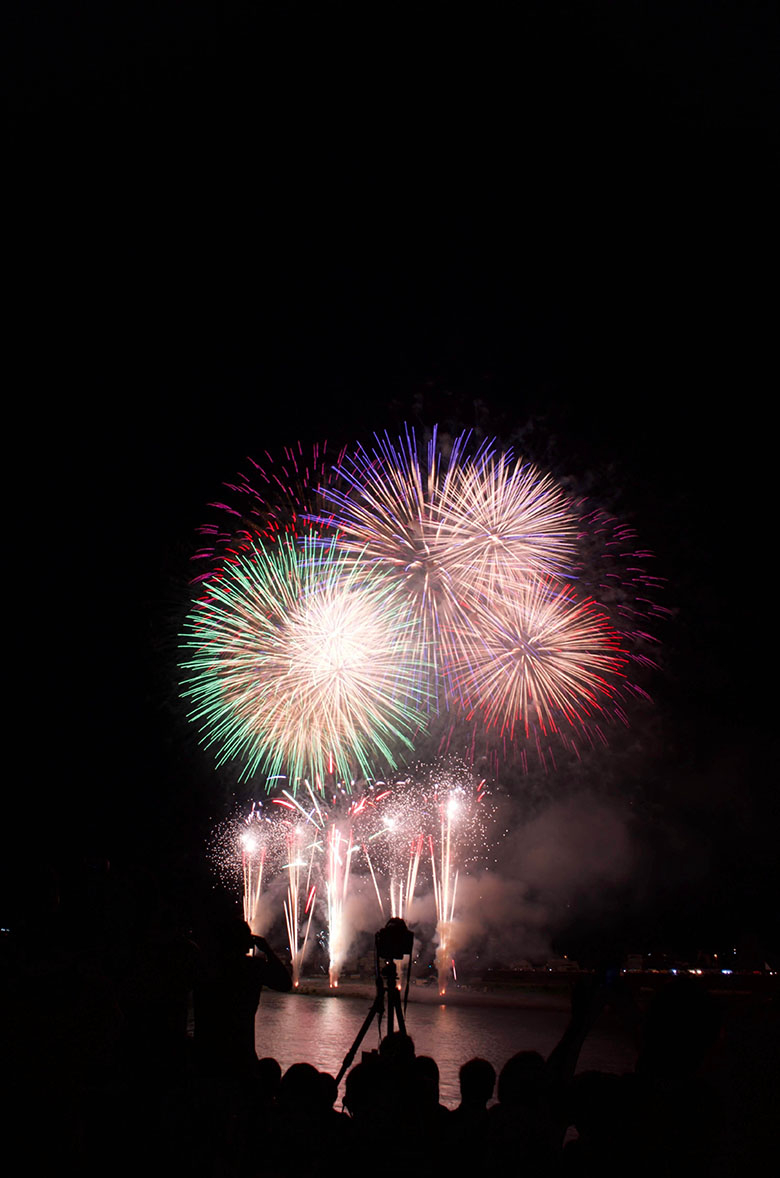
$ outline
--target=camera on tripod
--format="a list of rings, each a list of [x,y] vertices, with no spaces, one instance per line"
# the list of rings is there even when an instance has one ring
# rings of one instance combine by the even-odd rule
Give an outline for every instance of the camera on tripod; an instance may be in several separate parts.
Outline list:
[[[386,961],[400,960],[406,955],[412,955],[414,937],[402,918],[390,918],[384,928],[377,931],[375,935],[376,955]]]
[[[404,1014],[408,993],[414,937],[402,918],[391,918],[386,925],[375,933],[376,959],[376,996],[360,1030],[344,1059],[336,1079],[339,1084],[351,1064],[372,1020],[376,1016],[380,1028],[385,1009],[385,990],[387,995],[388,1017],[388,1034],[392,1034],[396,1021],[401,1032],[406,1033]],[[397,984],[397,971],[395,963],[406,955],[410,956],[410,967],[407,973],[406,994],[402,1005],[401,997]],[[386,964],[380,970],[380,960],[384,960]],[[374,1053],[363,1053],[368,1056]]]

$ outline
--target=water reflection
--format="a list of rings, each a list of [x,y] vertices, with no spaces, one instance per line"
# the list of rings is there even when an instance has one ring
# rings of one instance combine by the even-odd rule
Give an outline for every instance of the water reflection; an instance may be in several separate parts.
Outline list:
[[[458,1071],[461,1064],[476,1055],[488,1059],[498,1072],[509,1057],[519,1050],[535,1050],[547,1056],[560,1038],[569,1014],[563,1006],[551,1006],[542,999],[535,1006],[527,1003],[520,1007],[489,1006],[471,1007],[418,1003],[410,1003],[407,1012],[407,1030],[413,1036],[418,1054],[433,1055],[440,1068],[442,1103],[454,1108],[459,1100]],[[306,1061],[335,1076],[371,1005],[371,999],[263,992],[256,1024],[256,1047],[258,1056],[275,1056],[284,1070],[295,1062]],[[594,1068],[618,1072],[631,1070],[635,1057],[633,1044],[616,1032],[596,1026],[587,1039],[580,1058],[579,1070]],[[361,1051],[377,1047],[378,1040],[375,1020],[362,1040]]]

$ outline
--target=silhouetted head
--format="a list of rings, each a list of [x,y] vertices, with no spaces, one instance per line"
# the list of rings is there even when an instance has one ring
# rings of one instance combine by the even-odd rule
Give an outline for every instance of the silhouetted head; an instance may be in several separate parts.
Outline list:
[[[281,1079],[282,1070],[280,1065],[274,1057],[263,1057],[257,1064],[256,1073],[265,1097],[269,1099],[275,1099],[278,1093]]]
[[[351,1116],[358,1119],[367,1115],[381,1107],[386,1098],[387,1089],[385,1069],[375,1060],[369,1063],[363,1062],[351,1069],[347,1076],[345,1088],[344,1104]]]
[[[477,1057],[468,1061],[461,1066],[459,1073],[461,1100],[465,1104],[485,1106],[493,1095],[496,1079],[495,1067],[486,1060]]]
[[[415,1049],[413,1039],[403,1031],[395,1031],[383,1039],[380,1045],[379,1054],[381,1059],[393,1065],[410,1065],[415,1060]]]
[[[516,1053],[502,1068],[498,1081],[498,1099],[501,1104],[516,1105],[534,1105],[540,1100],[543,1089],[545,1073],[544,1061],[540,1053],[529,1051]]]
[[[322,1101],[322,1090],[319,1071],[308,1063],[297,1063],[288,1068],[282,1077],[279,1089],[278,1099],[280,1106],[290,1111],[299,1111],[318,1106]]]
[[[439,1070],[435,1060],[429,1056],[417,1056],[414,1062],[414,1067],[416,1083],[416,1090],[419,1098],[426,1104],[438,1105],[439,1101]]]

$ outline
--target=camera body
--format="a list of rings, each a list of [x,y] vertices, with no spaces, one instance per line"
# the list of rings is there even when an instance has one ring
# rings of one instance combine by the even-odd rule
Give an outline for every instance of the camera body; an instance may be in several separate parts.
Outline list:
[[[376,932],[375,937],[376,950],[377,956],[387,961],[398,960],[412,953],[414,937],[404,921],[400,918],[391,918],[384,927]]]

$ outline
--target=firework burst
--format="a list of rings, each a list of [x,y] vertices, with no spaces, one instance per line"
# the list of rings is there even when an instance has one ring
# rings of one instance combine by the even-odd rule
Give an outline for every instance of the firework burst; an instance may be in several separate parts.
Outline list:
[[[519,582],[531,576],[558,575],[570,570],[576,553],[576,520],[569,500],[549,476],[543,475],[523,459],[514,460],[511,453],[497,453],[488,442],[471,458],[462,461],[452,469],[441,494],[441,520],[437,539],[447,554],[447,568],[465,603],[514,592]]]
[[[336,469],[345,452],[328,453],[328,442],[314,445],[309,453],[299,441],[295,446],[285,448],[280,456],[275,457],[266,451],[264,466],[248,457],[246,471],[239,472],[233,481],[224,484],[225,496],[207,505],[213,510],[213,518],[199,528],[201,542],[192,559],[199,571],[194,578],[195,583],[219,577],[223,568],[250,552],[254,546],[267,544],[283,536],[296,536],[311,530],[311,524],[303,522],[319,512],[327,526],[328,518],[317,489],[326,486],[336,478]]]
[[[340,549],[368,566],[377,566],[396,581],[412,636],[419,647],[418,659],[429,659],[435,668],[442,636],[457,630],[458,625],[468,625],[462,613],[456,588],[446,566],[446,549],[438,539],[441,520],[440,499],[458,459],[459,441],[455,443],[449,464],[443,464],[438,451],[435,431],[424,457],[420,454],[414,432],[409,430],[396,447],[387,436],[377,439],[376,447],[370,452],[360,447],[343,461],[338,469],[344,484],[321,488],[330,513],[329,520],[337,530]]]
[[[336,483],[321,490],[330,512],[327,521],[338,530],[337,544],[345,552],[383,570],[398,583],[411,631],[434,672],[434,683],[462,658],[473,637],[472,612],[477,602],[512,589],[526,576],[557,572],[571,563],[576,532],[574,516],[562,491],[550,479],[508,453],[496,453],[493,443],[485,443],[468,456],[469,433],[455,438],[447,461],[441,457],[436,430],[423,454],[411,430],[396,445],[385,435],[370,452],[360,448],[339,466],[347,490]]]
[[[605,613],[591,600],[578,601],[572,588],[547,578],[530,578],[520,583],[510,597],[498,596],[475,613],[476,640],[471,644],[467,658],[457,666],[454,677],[459,691],[473,709],[479,709],[485,726],[497,728],[512,739],[519,728],[527,737],[532,726],[538,725],[543,733],[556,732],[560,723],[579,726],[615,696],[627,657]]]
[[[286,537],[266,549],[252,548],[212,582],[187,619],[183,645],[185,650],[183,694],[191,703],[190,718],[201,726],[206,745],[216,747],[218,765],[236,757],[244,760],[242,778],[261,770],[275,776],[284,768],[292,781],[335,774],[349,783],[356,767],[367,775],[372,758],[383,757],[393,766],[396,743],[411,747],[411,736],[425,721],[414,700],[419,694],[420,668],[403,643],[408,625],[399,613],[391,582],[374,572],[368,577],[360,564],[310,535],[298,543]]]
[[[578,757],[581,745],[594,746],[614,719],[627,724],[626,702],[631,695],[646,697],[647,671],[655,668],[653,621],[670,613],[654,603],[659,580],[646,571],[647,558],[629,529],[605,513],[571,497],[553,479],[491,440],[474,446],[468,433],[421,443],[408,427],[402,437],[376,436],[373,447],[327,457],[325,446],[308,454],[300,444],[230,484],[216,525],[204,527],[202,593],[185,624],[184,696],[219,764],[238,759],[243,779],[257,773],[288,773],[293,793],[307,776],[316,786],[391,769],[429,725],[440,731],[425,751],[480,748],[497,768],[498,758],[523,762],[534,745],[543,765],[554,764],[556,743]]]

